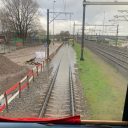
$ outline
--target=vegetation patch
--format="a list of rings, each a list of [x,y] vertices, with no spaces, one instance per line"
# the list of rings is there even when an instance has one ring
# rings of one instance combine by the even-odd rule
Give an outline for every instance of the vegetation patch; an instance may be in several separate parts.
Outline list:
[[[123,109],[124,103],[125,94],[126,90],[126,86],[124,81],[120,76],[116,76],[117,74],[114,69],[111,70],[112,67],[106,63],[101,59],[97,56],[92,53],[89,49],[85,49],[84,54],[84,61],[80,61],[80,45],[76,43],[74,48],[76,52],[77,56],[77,63],[79,71],[79,75],[81,83],[84,89],[83,91],[87,101],[89,111],[90,119],[109,120],[121,120],[122,118]],[[108,70],[110,66],[110,71],[108,71]],[[115,75],[114,77],[113,75],[114,73]]]

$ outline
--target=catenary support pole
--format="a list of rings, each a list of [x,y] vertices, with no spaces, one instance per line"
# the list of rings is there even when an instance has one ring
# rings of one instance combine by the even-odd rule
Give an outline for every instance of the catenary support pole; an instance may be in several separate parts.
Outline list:
[[[54,31],[55,33],[54,28],[55,27],[54,20],[54,16],[55,6],[55,2],[57,1],[54,0],[53,3],[53,46],[55,42],[54,41]]]
[[[74,21],[73,30],[73,47],[75,43],[75,23]]]
[[[84,54],[83,56],[84,48],[84,44],[85,38],[84,40],[85,34],[84,36],[85,32],[84,34],[85,26],[85,12],[86,6],[87,5],[83,4],[83,17],[82,30],[82,35],[81,48],[81,55],[80,60],[83,61],[84,59]],[[86,2],[86,0],[82,1],[85,2]]]
[[[47,9],[47,62],[49,59],[49,9]]]
[[[119,29],[119,25],[118,23],[117,27],[116,40],[116,47],[118,44],[118,37]]]

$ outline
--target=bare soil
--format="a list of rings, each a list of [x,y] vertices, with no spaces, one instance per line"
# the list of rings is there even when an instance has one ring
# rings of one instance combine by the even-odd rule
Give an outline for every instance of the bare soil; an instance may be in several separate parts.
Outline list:
[[[32,117],[38,117],[40,110],[44,101],[45,96],[49,86],[49,84],[51,81],[52,76],[55,71],[57,63],[58,62],[60,61],[60,57],[62,58],[63,55],[63,62],[61,62],[61,67],[60,65],[59,73],[57,76],[56,81],[54,87],[52,91],[51,97],[49,101],[49,104],[47,104],[47,109],[45,115],[45,117],[60,117],[69,116],[70,105],[69,92],[69,87],[67,79],[68,80],[69,79],[67,75],[68,73],[68,56],[67,51],[62,51],[66,49],[66,48],[62,49],[61,49],[60,53],[56,56],[55,57],[51,63],[51,66],[46,66],[43,72],[39,74],[39,76],[35,78],[35,81],[30,84],[30,86],[29,90],[27,89],[24,90],[21,95],[21,98],[18,97],[9,104],[9,112],[6,112],[6,110],[1,113],[0,114],[1,116],[13,118]],[[87,116],[85,109],[84,98],[82,91],[82,89],[80,85],[79,78],[75,76],[79,75],[77,69],[76,71],[74,70],[75,71],[73,76],[76,77],[76,80],[75,78],[74,81],[74,86],[76,109],[76,114],[83,116],[81,117],[83,118]],[[74,65],[74,60],[72,62]],[[65,55],[62,53],[65,52]],[[74,55],[73,53],[72,56]]]
[[[28,68],[32,68],[33,66],[26,63],[26,61],[31,60],[29,59],[35,58],[35,52],[42,51],[46,52],[46,47],[45,47],[42,45],[36,45],[38,46],[24,48],[22,49],[17,50],[11,53],[8,53],[3,56],[5,56],[11,60],[12,61],[21,66],[27,66]],[[53,45],[51,44],[49,48],[50,54],[58,48],[61,44],[62,43],[56,43]]]
[[[11,87],[11,86],[17,82],[23,77],[27,70],[28,69],[22,66],[20,66],[10,60],[4,56],[2,55],[0,55],[0,94],[4,93],[4,91]]]
[[[26,72],[28,71],[29,67],[30,69],[34,67],[34,65],[25,64],[27,63],[25,62],[35,57],[35,52],[37,51],[41,51],[39,50],[45,51],[46,49],[46,48],[42,46],[44,45],[37,45],[39,46],[29,47],[25,48],[14,51],[10,53],[7,53],[3,55],[0,55],[0,95],[2,94],[8,89],[21,80],[26,74]],[[59,47],[61,43],[55,43],[55,45],[50,45],[50,54]]]
[[[2,55],[0,55],[0,75],[3,75],[12,74],[20,71],[24,68],[20,66],[10,60],[4,56]]]

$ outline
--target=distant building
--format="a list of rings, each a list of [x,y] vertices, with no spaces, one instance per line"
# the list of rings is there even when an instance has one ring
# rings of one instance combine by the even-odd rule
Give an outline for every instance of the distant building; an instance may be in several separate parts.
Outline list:
[[[2,44],[6,43],[6,37],[4,35],[0,35],[0,44]]]

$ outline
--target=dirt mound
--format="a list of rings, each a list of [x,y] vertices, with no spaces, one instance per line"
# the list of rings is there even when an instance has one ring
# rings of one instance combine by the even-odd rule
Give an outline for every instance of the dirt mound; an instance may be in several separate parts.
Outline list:
[[[0,75],[3,75],[16,73],[24,69],[24,67],[22,67],[13,62],[4,56],[2,55],[0,55]]]
[[[0,55],[0,95],[2,94],[13,85],[21,80],[25,75],[28,69],[26,67],[20,66],[10,60],[4,56],[2,55]]]

